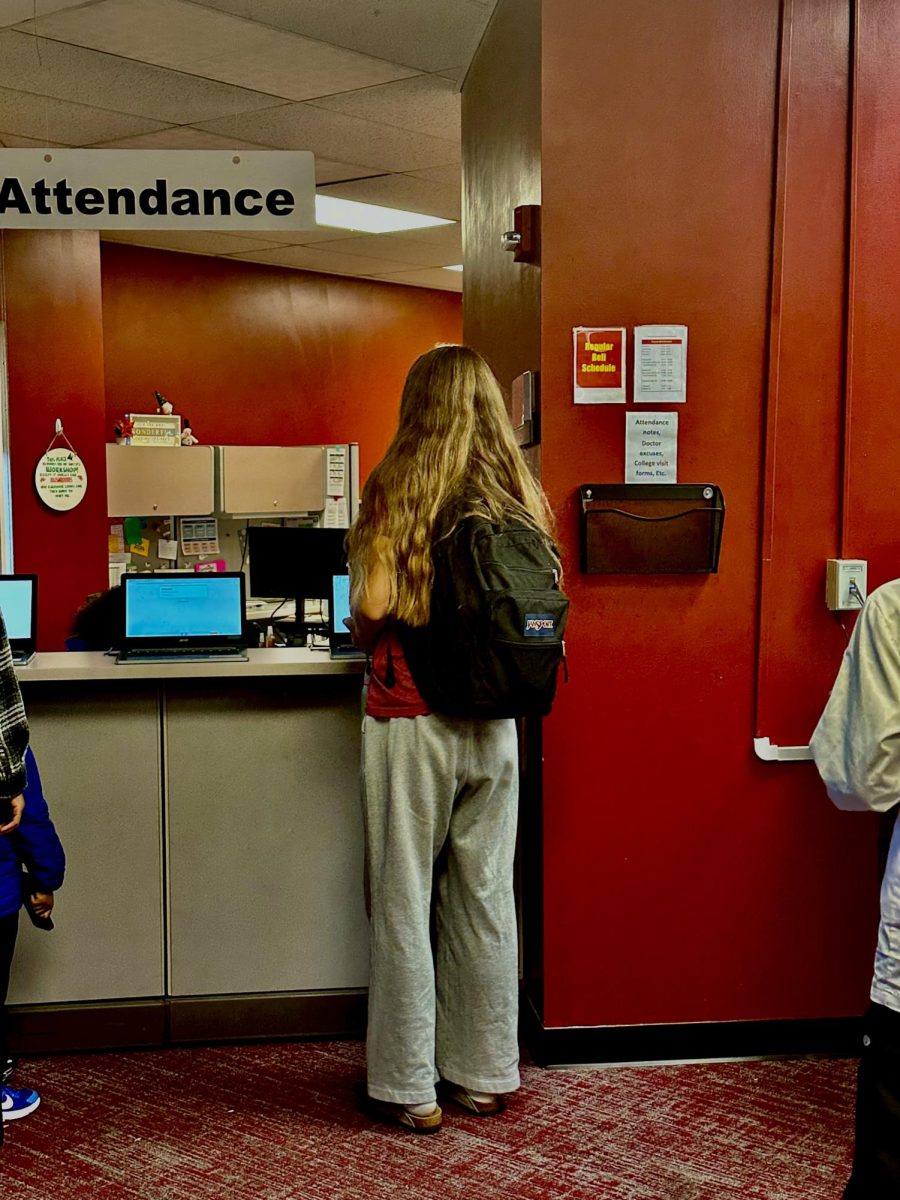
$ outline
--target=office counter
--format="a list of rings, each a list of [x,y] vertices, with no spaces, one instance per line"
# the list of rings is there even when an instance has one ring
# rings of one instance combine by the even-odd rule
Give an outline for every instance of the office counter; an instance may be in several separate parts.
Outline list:
[[[59,893],[52,934],[32,929],[24,915],[10,990],[14,1040],[23,1051],[349,1032],[361,1028],[367,972],[367,929],[362,890],[363,839],[358,787],[361,662],[332,660],[319,650],[252,650],[248,662],[120,665],[101,653],[40,654],[18,671],[47,798],[68,855],[68,878]]]

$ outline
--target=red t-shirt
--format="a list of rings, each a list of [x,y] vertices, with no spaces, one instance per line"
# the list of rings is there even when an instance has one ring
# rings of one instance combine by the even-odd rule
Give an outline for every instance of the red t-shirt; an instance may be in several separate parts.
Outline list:
[[[366,700],[366,714],[378,718],[409,717],[427,715],[430,711],[417,688],[404,655],[400,639],[393,624],[389,624],[379,637],[372,654],[372,664],[368,682]],[[393,673],[393,686],[388,686],[392,667]]]

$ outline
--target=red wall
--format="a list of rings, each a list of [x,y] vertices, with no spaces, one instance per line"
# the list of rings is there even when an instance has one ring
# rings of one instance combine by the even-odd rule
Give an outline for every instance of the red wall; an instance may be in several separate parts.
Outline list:
[[[39,648],[61,649],[73,613],[86,595],[107,585],[104,383],[99,244],[96,232],[8,232],[0,233],[1,316],[7,323],[9,405],[15,570],[39,575]],[[69,513],[52,512],[38,499],[33,483],[35,466],[50,444],[57,416],[62,419],[65,432],[86,465],[88,486],[83,502]]]
[[[864,1006],[873,953],[877,890],[873,821],[832,809],[810,764],[768,765],[754,758],[754,732],[806,741],[840,659],[841,634],[822,610],[823,559],[837,548],[839,495],[844,151],[846,136],[847,9],[833,4],[787,4],[788,55],[779,60],[782,5],[776,0],[722,6],[719,0],[635,0],[545,0],[543,8],[543,215],[542,319],[543,479],[559,516],[573,606],[568,642],[571,677],[544,729],[545,1025],[559,1026],[821,1017],[859,1013]],[[578,572],[576,487],[623,478],[624,409],[572,405],[571,330],[574,325],[651,323],[686,322],[690,331],[688,403],[680,408],[679,479],[721,484],[728,507],[719,574],[706,577],[589,577]],[[760,623],[767,632],[767,661],[782,698],[766,702],[781,726],[756,729]],[[793,628],[808,618],[813,630],[798,662]],[[760,609],[765,555],[779,566]],[[782,496],[774,544],[760,541]],[[803,505],[790,525],[791,471]],[[788,120],[802,146],[784,160]],[[817,432],[808,450],[797,438],[805,423]],[[766,406],[774,395],[782,406],[779,422]],[[825,222],[813,224],[826,199]]]
[[[206,444],[291,444],[358,441],[362,478],[381,457],[395,429],[401,387],[411,361],[438,341],[460,341],[462,308],[457,294],[106,243],[101,246],[107,418],[110,440],[113,422],[125,411],[157,411],[153,391],[160,390],[191,423],[196,436]]]

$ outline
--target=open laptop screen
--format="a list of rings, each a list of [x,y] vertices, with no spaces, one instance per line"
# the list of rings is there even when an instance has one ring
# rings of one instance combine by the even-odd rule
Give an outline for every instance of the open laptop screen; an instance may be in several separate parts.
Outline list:
[[[0,577],[0,605],[7,631],[7,635],[13,649],[33,647],[35,637],[36,575],[7,575]]]
[[[331,623],[333,632],[349,638],[349,632],[344,624],[344,619],[350,617],[350,579],[348,574],[339,574],[332,577],[332,598]]]
[[[219,640],[226,642],[241,638],[243,630],[243,576],[237,575],[204,573],[195,576],[181,575],[174,576],[154,575],[125,577],[125,639],[156,639],[168,643],[198,640],[201,644]]]

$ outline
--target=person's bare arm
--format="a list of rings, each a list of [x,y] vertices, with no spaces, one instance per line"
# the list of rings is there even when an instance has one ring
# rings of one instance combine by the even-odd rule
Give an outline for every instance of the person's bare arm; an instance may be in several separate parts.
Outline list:
[[[350,619],[346,623],[353,637],[354,643],[366,653],[370,653],[390,614],[391,598],[390,578],[386,569],[381,561],[375,560],[370,567],[363,596],[353,611]]]

